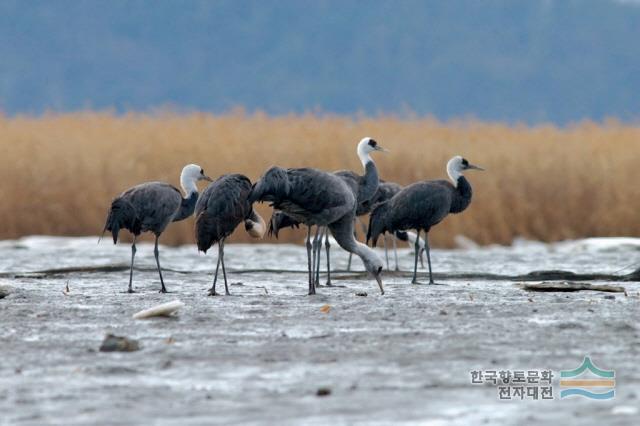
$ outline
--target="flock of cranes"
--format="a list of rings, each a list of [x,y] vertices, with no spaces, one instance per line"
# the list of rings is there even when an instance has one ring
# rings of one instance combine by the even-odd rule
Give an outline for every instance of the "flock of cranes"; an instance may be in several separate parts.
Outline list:
[[[226,174],[214,181],[206,175],[201,167],[193,164],[184,167],[179,180],[185,196],[174,186],[161,182],[148,182],[130,188],[112,201],[103,232],[110,231],[115,245],[120,229],[128,229],[133,235],[128,292],[132,292],[133,270],[137,237],[143,232],[152,232],[155,236],[154,254],[161,283],[161,292],[166,292],[159,259],[158,239],[171,222],[180,221],[195,213],[195,234],[198,250],[205,252],[214,245],[218,244],[218,256],[213,283],[208,295],[217,295],[216,284],[221,265],[225,288],[225,294],[229,294],[224,259],[224,242],[241,222],[252,237],[261,238],[266,231],[266,224],[253,208],[255,202],[269,202],[274,209],[269,225],[269,234],[277,235],[282,228],[303,225],[307,227],[306,241],[308,276],[308,294],[313,295],[319,285],[320,254],[324,238],[327,261],[327,285],[331,286],[330,265],[330,233],[341,248],[352,254],[359,256],[369,274],[377,281],[381,294],[385,294],[382,280],[383,262],[379,255],[367,245],[370,241],[374,247],[379,237],[387,232],[402,240],[415,240],[415,254],[412,284],[417,284],[417,264],[422,252],[426,251],[429,270],[429,282],[433,283],[428,235],[429,230],[451,213],[460,213],[470,205],[472,194],[471,186],[462,173],[467,170],[484,170],[457,155],[447,162],[447,173],[450,179],[417,182],[405,187],[381,180],[371,153],[385,150],[374,139],[367,137],[358,142],[357,153],[364,170],[363,176],[351,171],[327,172],[311,168],[290,168],[272,167],[254,184],[242,174]],[[366,245],[356,240],[354,230],[357,217],[370,214]],[[197,184],[201,179],[211,182],[199,196]],[[420,233],[424,231],[424,247],[421,243]],[[407,230],[416,230],[414,237]]]

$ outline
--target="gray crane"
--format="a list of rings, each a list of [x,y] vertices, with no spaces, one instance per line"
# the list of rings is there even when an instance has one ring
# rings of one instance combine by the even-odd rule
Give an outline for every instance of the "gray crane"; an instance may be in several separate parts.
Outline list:
[[[143,232],[151,231],[155,236],[155,244],[154,253],[161,284],[161,293],[166,293],[166,289],[163,279],[159,259],[158,239],[169,223],[182,220],[193,214],[199,194],[196,183],[200,180],[212,181],[200,166],[190,163],[183,168],[180,179],[181,186],[185,194],[184,198],[179,190],[170,184],[162,182],[149,182],[137,185],[127,190],[113,200],[107,218],[103,232],[111,231],[115,245],[117,242],[120,229],[127,229],[134,235],[132,249],[128,292],[133,293],[132,283],[134,259],[136,252],[136,239]]]
[[[344,180],[334,174],[310,168],[291,168],[271,167],[255,184],[249,198],[249,202],[264,201],[270,202],[272,207],[285,213],[298,222],[307,226],[307,249],[309,294],[315,294],[315,281],[313,272],[311,234],[311,226],[328,227],[335,239],[342,248],[361,257],[366,269],[376,280],[383,295],[384,291],[380,276],[383,268],[381,259],[374,251],[365,245],[356,241],[353,235],[353,223],[356,211],[356,196]]]
[[[425,231],[425,246],[429,269],[429,279],[430,285],[434,283],[432,274],[428,233],[431,228],[439,223],[450,213],[459,213],[463,211],[469,206],[472,196],[472,187],[462,173],[466,170],[485,170],[480,167],[471,164],[465,159],[460,156],[455,156],[447,163],[447,172],[452,182],[440,180],[418,182],[407,186],[387,201],[378,205],[371,213],[367,238],[368,243],[370,239],[375,247],[379,234],[401,230],[415,229],[417,233],[415,248],[414,270],[412,283],[417,285],[417,265],[420,248],[419,243],[420,232]]]
[[[387,182],[380,180],[378,187],[372,198],[360,204],[356,215],[361,216],[370,213],[374,206],[391,198],[402,189],[402,186],[393,182]],[[389,264],[387,247],[386,242],[386,238],[383,237],[387,270],[389,270]],[[393,244],[396,268],[398,271],[397,249],[395,239],[393,239]],[[346,270],[350,270],[352,261],[352,256],[350,253]],[[363,228],[364,235],[366,235],[367,231],[366,227],[360,222]],[[399,232],[395,234],[401,238],[407,234],[400,234]]]
[[[361,211],[361,207],[373,197],[378,189],[379,177],[376,166],[370,155],[373,151],[379,151],[386,152],[387,150],[383,148],[373,139],[369,137],[365,137],[358,143],[356,152],[364,168],[364,175],[359,175],[351,170],[341,170],[333,173],[344,181],[355,195],[357,205],[355,214],[358,216],[366,213]],[[328,274],[327,281],[327,285],[331,287],[330,268],[330,252],[329,233],[325,227],[318,227],[312,245],[312,261],[316,284],[319,284],[319,280],[320,250],[323,234],[326,234],[325,244],[327,257],[327,268]],[[285,213],[276,211],[272,216],[270,221],[269,234],[274,234],[277,238],[279,230],[285,227],[297,227],[300,223]],[[351,259],[352,253],[349,254]]]
[[[226,238],[231,235],[240,223],[244,221],[245,229],[253,238],[262,238],[265,230],[265,224],[263,220],[253,209],[248,197],[253,185],[246,176],[239,174],[228,174],[220,177],[205,189],[197,202],[195,212],[196,216],[195,233],[198,250],[206,253],[211,246],[218,243],[218,258],[213,283],[208,295],[214,296],[218,295],[215,290],[220,264],[222,268],[226,295],[230,295],[228,287],[224,259],[224,246]]]
[[[396,194],[402,190],[402,186],[396,183],[380,180],[379,188],[373,198],[362,206],[362,210],[366,212],[365,214],[370,213],[374,206],[390,199]],[[399,271],[396,239],[411,244],[411,241],[416,242],[417,238],[413,233],[405,231],[396,231],[393,236],[392,240],[394,253],[395,265],[395,271]],[[424,268],[423,255],[425,250],[423,241],[417,240],[421,246],[420,249],[419,257],[421,268]],[[388,253],[386,239],[383,235],[383,239],[387,269],[390,270],[389,266]],[[367,233],[367,227],[362,224],[365,236]],[[349,270],[351,263],[351,257],[350,255],[347,270]]]

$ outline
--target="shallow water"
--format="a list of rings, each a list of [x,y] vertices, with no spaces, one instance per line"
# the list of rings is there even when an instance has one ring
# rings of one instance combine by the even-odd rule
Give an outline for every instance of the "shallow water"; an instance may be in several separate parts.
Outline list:
[[[316,296],[306,296],[305,249],[291,245],[228,245],[225,256],[232,296],[207,297],[216,253],[198,254],[194,246],[160,249],[169,294],[161,294],[151,244],[139,244],[134,279],[135,294],[125,294],[129,271],[91,271],[33,274],[40,270],[128,265],[130,247],[90,238],[32,237],[0,243],[0,283],[10,294],[0,301],[0,424],[383,424],[477,424],[483,422],[503,424],[637,424],[640,417],[640,324],[640,287],[635,283],[613,283],[627,288],[627,295],[596,292],[560,293],[530,293],[510,281],[441,280],[437,286],[409,285],[407,277],[388,273],[384,279],[387,294],[381,296],[374,281],[338,271],[334,288],[320,287]],[[618,272],[639,258],[635,244],[605,244],[578,242],[550,245],[522,241],[511,247],[492,247],[474,250],[433,250],[433,269],[440,273],[476,272],[513,275],[548,269],[608,273]],[[470,370],[539,369],[566,370],[578,367],[586,354],[601,368],[616,370],[616,398],[605,402],[581,398],[559,399],[558,381],[554,379],[555,401],[500,401],[495,386],[470,384]],[[177,317],[135,321],[130,316],[139,310],[177,298],[186,304]],[[143,349],[130,353],[102,353],[97,351],[106,332],[138,339]],[[400,269],[408,270],[414,258],[408,248],[399,251]],[[337,270],[345,270],[347,254],[336,249],[332,260]],[[319,388],[330,389],[330,396],[316,396]],[[331,306],[328,314],[320,310],[325,304]],[[363,269],[356,259],[355,270]]]

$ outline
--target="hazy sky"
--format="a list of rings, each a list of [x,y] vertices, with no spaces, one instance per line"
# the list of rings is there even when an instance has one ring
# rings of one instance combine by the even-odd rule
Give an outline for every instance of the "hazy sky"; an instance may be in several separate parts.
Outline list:
[[[484,119],[533,122],[552,121],[560,123],[587,118],[600,119],[610,116],[636,121],[640,107],[640,1],[577,0],[510,0],[392,1],[374,0],[184,1],[36,1],[0,0],[0,108],[7,113],[39,113],[48,109],[63,111],[82,109],[150,110],[162,105],[219,112],[241,105],[249,110],[261,109],[274,114],[315,110],[343,113],[413,113],[447,118],[473,115]]]

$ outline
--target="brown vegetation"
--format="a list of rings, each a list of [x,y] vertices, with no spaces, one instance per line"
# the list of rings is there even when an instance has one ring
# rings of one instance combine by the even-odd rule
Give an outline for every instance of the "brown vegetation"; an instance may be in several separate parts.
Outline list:
[[[516,235],[546,241],[601,235],[640,235],[640,187],[637,182],[640,147],[640,128],[612,121],[601,124],[586,122],[563,128],[547,125],[529,127],[466,121],[444,123],[431,119],[402,119],[386,116],[354,119],[345,117],[308,115],[277,117],[236,113],[221,116],[199,113],[184,115],[170,113],[114,115],[88,112],[38,117],[0,117],[0,238],[13,238],[29,234],[94,235],[101,231],[111,198],[130,186],[144,181],[161,180],[178,185],[181,167],[188,162],[199,163],[212,178],[227,172],[242,172],[254,180],[268,167],[274,164],[293,167],[308,166],[329,170],[345,169],[362,170],[354,149],[362,136],[371,135],[392,152],[375,156],[382,178],[406,184],[419,180],[445,177],[445,162],[457,153],[488,170],[469,174],[474,191],[473,203],[463,214],[450,217],[431,232],[434,246],[451,246],[454,235],[463,234],[480,243],[509,243]],[[193,218],[172,225],[161,240],[167,244],[192,243]],[[300,242],[302,233],[282,232],[281,240]],[[235,241],[250,241],[244,230],[235,233]],[[271,209],[261,205],[260,212],[268,219]]]

